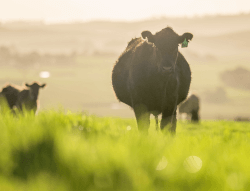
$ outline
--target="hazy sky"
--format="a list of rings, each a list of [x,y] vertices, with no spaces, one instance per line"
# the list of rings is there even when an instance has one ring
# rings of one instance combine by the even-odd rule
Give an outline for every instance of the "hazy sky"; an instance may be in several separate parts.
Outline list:
[[[209,14],[233,14],[242,12],[246,13],[250,13],[250,0],[149,0],[125,0],[127,1],[119,0],[0,0],[0,21],[17,20],[43,20],[47,22],[68,21],[77,21],[81,20],[85,21],[102,19],[103,20],[138,20],[152,17],[171,16],[189,16]]]

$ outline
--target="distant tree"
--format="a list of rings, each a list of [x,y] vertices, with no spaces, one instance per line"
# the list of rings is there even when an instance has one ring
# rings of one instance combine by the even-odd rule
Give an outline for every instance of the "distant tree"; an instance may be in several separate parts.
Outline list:
[[[226,90],[222,87],[218,87],[213,91],[205,91],[203,95],[204,95],[204,101],[211,103],[217,103],[215,104],[225,103],[229,101],[229,99],[227,95]]]
[[[11,57],[12,57],[10,49],[7,47],[3,46],[1,47],[0,48],[0,65],[4,65],[9,64]]]
[[[242,67],[239,67],[233,70],[224,71],[224,72],[220,74],[220,78],[224,84],[230,87],[232,87],[237,89],[250,90],[250,71]]]
[[[71,65],[76,63],[76,59],[79,54],[75,51],[73,51],[69,54],[63,54],[65,53],[57,54],[52,54],[48,53],[44,54],[40,54],[39,52],[35,51],[28,53],[21,53],[15,50],[15,48],[2,46],[1,48],[0,46],[0,66],[13,65],[13,66],[18,68],[19,69],[24,70],[25,74],[27,69],[31,69],[38,65]]]

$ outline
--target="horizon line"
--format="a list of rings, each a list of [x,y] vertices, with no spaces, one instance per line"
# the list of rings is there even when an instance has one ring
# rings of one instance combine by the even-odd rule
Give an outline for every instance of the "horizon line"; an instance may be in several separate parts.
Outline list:
[[[0,27],[2,23],[3,24],[12,24],[16,23],[29,24],[42,24],[46,25],[55,24],[65,24],[84,23],[98,22],[123,23],[132,23],[149,21],[153,20],[170,19],[201,19],[206,18],[221,17],[240,16],[250,16],[250,10],[249,12],[229,13],[224,13],[206,14],[198,15],[200,14],[195,14],[191,16],[186,15],[178,16],[165,15],[159,16],[154,16],[148,17],[141,19],[137,19],[133,20],[129,19],[100,19],[102,18],[96,19],[91,19],[83,20],[85,19],[80,19],[64,20],[66,19],[58,20],[51,20],[49,21],[45,19],[11,19],[3,21],[4,20],[0,20]]]

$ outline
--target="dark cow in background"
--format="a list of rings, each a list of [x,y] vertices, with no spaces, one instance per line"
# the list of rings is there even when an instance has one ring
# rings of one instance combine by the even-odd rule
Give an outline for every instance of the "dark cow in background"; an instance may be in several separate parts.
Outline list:
[[[9,85],[11,84],[4,86],[0,94],[0,100],[1,98],[0,105],[2,107],[8,107],[12,110],[14,109],[14,105],[15,106],[17,101],[18,95],[20,92],[20,88],[16,87],[18,86],[13,85]]]
[[[186,113],[187,115],[191,115],[191,121],[194,122],[198,122],[200,118],[199,115],[200,104],[200,100],[198,96],[194,94],[191,94],[185,101],[180,104],[179,109],[179,113],[181,114]]]
[[[29,89],[25,89],[21,91],[18,95],[17,101],[16,105],[19,110],[22,111],[23,111],[23,107],[25,107],[25,109],[29,111],[34,111],[32,112],[36,113],[38,106],[38,99],[39,89],[42,88],[43,88],[47,85],[45,84],[41,85],[37,82],[35,82],[31,85],[30,85],[26,83],[25,86]]]
[[[113,69],[112,76],[112,84],[117,97],[120,101],[132,107],[136,116],[138,128],[140,131],[147,132],[150,124],[150,114],[157,116],[162,113],[161,129],[167,128],[170,132],[175,133],[176,129],[176,113],[177,105],[187,98],[191,80],[191,73],[189,65],[183,55],[177,50],[180,43],[187,42],[193,38],[192,33],[185,33],[180,36],[174,32],[172,28],[168,27],[153,35],[150,31],[144,31],[141,33],[142,37],[132,39],[128,44],[126,49],[119,58]]]

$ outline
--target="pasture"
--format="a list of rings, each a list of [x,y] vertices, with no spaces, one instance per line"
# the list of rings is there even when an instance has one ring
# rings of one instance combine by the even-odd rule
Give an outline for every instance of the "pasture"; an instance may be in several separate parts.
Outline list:
[[[61,66],[55,65],[41,65],[38,67],[33,67],[24,71],[17,68],[5,66],[0,71],[0,85],[1,87],[8,82],[20,85],[26,82],[30,83],[35,80],[48,85],[39,95],[40,105],[41,110],[56,108],[61,104],[66,108],[76,112],[77,111],[87,110],[90,114],[95,114],[99,116],[113,116],[130,118],[135,116],[133,112],[127,105],[118,102],[112,87],[111,78],[111,74],[113,66],[119,55],[115,56],[77,56],[75,65],[65,65]],[[245,60],[237,61],[224,59],[213,62],[205,63],[200,63],[196,61],[191,61],[190,65],[192,73],[192,78],[190,91],[195,92],[201,97],[201,119],[233,119],[238,116],[250,117],[250,94],[248,90],[240,90],[225,86],[219,78],[219,74],[226,69],[234,69],[239,65],[248,68],[248,64]],[[212,91],[217,87],[222,87],[226,90],[228,98],[228,102],[222,103],[214,103],[206,102],[207,91]],[[38,76],[41,71],[49,71],[51,76],[43,79]],[[181,49],[184,55],[186,55],[185,50]],[[190,59],[186,56],[188,61]]]
[[[0,190],[30,191],[34,190],[41,191],[58,190],[62,191],[73,190],[150,190],[170,190],[174,191],[181,190],[189,191],[226,190],[250,190],[250,161],[250,124],[245,122],[219,121],[203,121],[198,124],[193,124],[186,121],[178,121],[176,136],[171,136],[154,130],[152,124],[148,136],[138,133],[135,119],[128,119],[105,117],[99,117],[80,112],[76,113],[61,108],[57,110],[43,110],[36,116],[26,113],[15,117],[7,112],[2,112],[0,116],[0,123],[1,131],[0,138],[1,142],[0,147],[1,152],[0,159]]]

